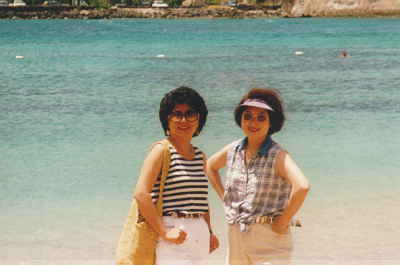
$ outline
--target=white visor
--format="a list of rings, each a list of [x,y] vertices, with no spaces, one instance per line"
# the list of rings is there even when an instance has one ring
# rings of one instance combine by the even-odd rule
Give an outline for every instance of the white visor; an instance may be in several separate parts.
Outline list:
[[[255,107],[268,110],[270,111],[274,111],[265,101],[258,99],[248,99],[244,101],[240,106],[244,106]]]

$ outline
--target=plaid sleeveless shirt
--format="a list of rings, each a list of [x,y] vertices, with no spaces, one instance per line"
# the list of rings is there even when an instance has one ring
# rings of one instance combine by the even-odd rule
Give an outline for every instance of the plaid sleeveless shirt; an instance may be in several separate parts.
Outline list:
[[[224,200],[224,205],[227,221],[230,225],[236,223],[241,224],[241,230],[245,232],[248,224],[254,223],[256,216],[275,216],[280,215],[286,206],[291,192],[291,184],[285,179],[276,174],[275,167],[277,154],[283,150],[281,146],[275,142],[268,136],[261,146],[256,156],[252,158],[248,165],[245,164],[245,147],[247,144],[247,138],[234,142],[227,155],[227,165]]]

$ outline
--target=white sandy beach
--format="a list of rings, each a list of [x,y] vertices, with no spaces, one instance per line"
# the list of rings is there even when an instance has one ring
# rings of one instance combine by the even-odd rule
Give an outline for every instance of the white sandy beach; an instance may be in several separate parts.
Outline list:
[[[400,265],[399,241],[399,235],[396,225],[400,217],[394,199],[396,195],[393,191],[387,191],[387,198],[382,201],[366,205],[360,204],[355,208],[346,205],[346,200],[339,200],[319,197],[318,201],[313,195],[299,216],[303,224],[302,228],[296,228],[292,231],[295,239],[295,245],[292,265]],[[50,234],[42,234],[42,241],[36,238],[36,244],[17,246],[9,245],[1,248],[8,253],[1,253],[0,265],[113,265],[116,241],[121,227],[116,225],[105,227],[101,231],[99,226],[93,225],[97,230],[82,229],[83,227],[68,231],[58,231],[58,237],[53,236],[53,241],[49,242]],[[224,258],[227,245],[224,220],[216,213],[223,209],[218,206],[214,206],[214,229],[221,242],[221,247],[209,256],[209,261],[204,265],[224,265]],[[357,194],[348,194],[346,199],[351,202],[357,200]],[[378,210],[381,202],[386,203],[386,208]],[[373,210],[375,215],[366,215]],[[358,206],[365,209],[357,211]],[[370,197],[368,201],[374,201]],[[65,237],[64,242],[61,237]]]

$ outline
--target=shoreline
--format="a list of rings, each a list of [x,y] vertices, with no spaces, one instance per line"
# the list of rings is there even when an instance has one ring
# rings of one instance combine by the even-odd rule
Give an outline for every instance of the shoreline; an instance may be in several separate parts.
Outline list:
[[[273,9],[260,8],[248,10],[223,6],[209,6],[207,7],[200,7],[196,8],[192,7],[168,8],[112,8],[104,9],[84,8],[62,7],[42,7],[0,8],[0,19],[108,19],[137,18],[151,19],[158,18],[164,19],[197,18],[276,18],[288,16],[282,9]]]
[[[132,8],[134,7],[100,9],[88,8],[64,7],[36,7],[0,7],[0,19],[22,20],[53,19],[118,19],[131,18],[154,19],[203,19],[232,18],[236,19],[251,18],[346,18],[400,18],[400,10],[331,10],[323,13],[307,14],[296,16],[290,14],[282,8],[275,9],[255,7],[250,9],[246,9],[223,6],[191,7],[169,8]]]

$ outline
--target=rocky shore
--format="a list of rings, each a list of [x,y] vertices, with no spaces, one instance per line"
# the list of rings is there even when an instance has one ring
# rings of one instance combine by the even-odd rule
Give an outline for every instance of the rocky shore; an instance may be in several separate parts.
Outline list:
[[[221,6],[219,7],[185,8],[124,8],[94,9],[87,8],[83,9],[64,7],[40,7],[0,8],[0,19],[105,19],[128,18],[163,18],[167,19],[188,18],[267,18],[288,16],[287,14],[280,9],[275,10],[265,9],[254,9],[246,10],[230,7]]]
[[[130,18],[159,18],[168,19],[191,18],[264,18],[291,17],[393,17],[400,18],[400,2],[392,2],[395,0],[288,0],[281,6],[275,9],[252,6],[242,7],[216,6],[208,6],[195,8],[191,7],[171,8],[120,8],[98,9],[88,7],[84,8],[78,8],[61,6],[55,7],[45,7],[41,6],[33,7],[0,7],[0,19],[107,19]]]
[[[400,17],[400,1],[394,0],[290,0],[290,7],[287,9],[290,16],[295,17],[305,16],[312,17],[396,17],[396,18]]]

